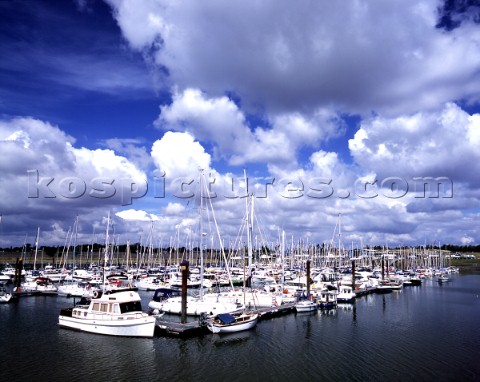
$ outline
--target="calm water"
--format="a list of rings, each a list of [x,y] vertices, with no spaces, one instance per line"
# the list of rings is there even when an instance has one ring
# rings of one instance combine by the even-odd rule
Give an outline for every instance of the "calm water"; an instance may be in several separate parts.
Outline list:
[[[324,380],[347,381],[467,381],[480,380],[480,275],[455,275],[450,283],[442,285],[430,280],[420,287],[411,287],[386,295],[370,295],[357,300],[356,305],[339,308],[329,314],[291,314],[259,322],[255,330],[226,336],[210,335],[185,339],[166,337],[156,337],[152,339],[117,338],[59,329],[57,323],[59,310],[72,304],[73,300],[63,297],[26,297],[16,304],[0,305],[0,352],[1,356],[0,381],[207,381],[211,382],[220,381],[317,381]],[[142,296],[145,310],[153,292],[144,292]]]

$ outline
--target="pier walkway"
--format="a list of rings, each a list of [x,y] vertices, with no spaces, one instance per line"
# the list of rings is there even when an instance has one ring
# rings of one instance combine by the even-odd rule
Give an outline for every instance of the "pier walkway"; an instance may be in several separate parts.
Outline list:
[[[192,336],[210,333],[206,326],[201,324],[199,318],[195,321],[184,323],[173,321],[169,321],[157,319],[155,331],[156,335],[190,336]],[[295,303],[290,303],[277,306],[256,309],[255,312],[259,314],[259,320],[268,319],[290,313],[295,312]]]

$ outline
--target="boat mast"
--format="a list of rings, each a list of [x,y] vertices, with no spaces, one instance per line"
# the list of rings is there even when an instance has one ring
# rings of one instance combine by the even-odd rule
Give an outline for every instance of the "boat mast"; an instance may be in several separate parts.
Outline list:
[[[200,288],[199,295],[200,301],[203,301],[203,280],[204,274],[203,253],[203,239],[204,235],[203,228],[203,220],[202,216],[203,206],[203,185],[202,181],[204,174],[202,168],[200,175],[200,223],[199,221],[200,229]]]
[[[38,249],[38,245],[40,229],[41,228],[37,227],[37,233],[35,241],[35,250],[34,261],[33,270],[36,270],[36,264]]]
[[[109,242],[109,236],[110,216],[110,210],[108,213],[106,229],[105,244],[104,260],[103,273],[103,287],[105,291],[106,283],[106,269],[108,260]]]
[[[282,230],[281,249],[281,262],[282,270],[281,285],[282,297],[283,295],[284,286],[285,278],[285,266],[284,262],[285,248],[285,232],[286,231]]]
[[[247,234],[247,238],[248,260],[248,274],[251,275],[252,265],[252,236],[253,232],[252,231],[253,221],[251,221],[253,213],[253,199],[248,191],[248,182],[246,174],[246,170],[244,168],[244,176],[246,192],[246,212]],[[250,211],[249,206],[248,202],[250,198]]]

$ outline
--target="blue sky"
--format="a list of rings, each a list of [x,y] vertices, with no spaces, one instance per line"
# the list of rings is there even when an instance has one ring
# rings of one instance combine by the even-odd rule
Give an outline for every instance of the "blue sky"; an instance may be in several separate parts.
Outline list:
[[[78,242],[104,241],[107,214],[112,214],[117,242],[146,241],[153,221],[155,241],[167,245],[177,241],[192,243],[198,241],[200,218],[213,244],[234,242],[244,234],[245,197],[243,181],[245,169],[254,199],[254,227],[256,242],[275,246],[283,230],[291,242],[330,243],[341,215],[341,240],[346,247],[366,245],[478,244],[480,140],[479,91],[480,87],[479,10],[475,2],[434,0],[315,2],[264,1],[260,2],[101,0],[29,1],[0,1],[0,164],[3,184],[0,188],[0,246],[31,244],[40,226],[40,245],[64,244],[78,215]],[[180,197],[192,193],[197,195],[201,168],[217,197],[205,200],[200,211],[198,198]],[[213,209],[219,230],[212,226]]]

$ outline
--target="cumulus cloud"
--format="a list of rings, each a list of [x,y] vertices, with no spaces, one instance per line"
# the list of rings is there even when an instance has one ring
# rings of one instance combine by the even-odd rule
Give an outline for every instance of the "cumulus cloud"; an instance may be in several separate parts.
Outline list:
[[[194,138],[190,133],[170,132],[165,133],[163,137],[159,140],[155,141],[152,147],[151,152],[152,159],[159,170],[164,172],[165,176],[171,179],[179,177],[189,177],[192,179],[197,179],[199,170],[202,169],[206,170],[210,169],[211,157],[197,140],[196,142]]]
[[[210,142],[214,143],[214,152],[221,158],[226,158],[230,164],[237,165],[258,162],[280,162],[286,164],[293,165],[297,163],[297,155],[300,148],[307,146],[315,146],[321,142],[342,134],[345,128],[345,122],[334,112],[327,109],[317,109],[310,116],[298,112],[277,114],[270,117],[270,126],[250,126],[244,113],[232,100],[225,96],[219,97],[209,97],[197,89],[189,88],[180,93],[174,93],[172,104],[161,106],[161,113],[155,124],[164,130],[183,131],[190,132],[198,141]]]
[[[133,48],[150,52],[158,64],[168,68],[170,81],[181,89],[192,87],[201,89],[212,95],[222,95],[226,90],[234,91],[248,108],[267,108],[269,112],[311,111],[321,106],[334,105],[349,112],[366,113],[375,110],[380,112],[403,113],[434,107],[439,103],[462,97],[474,97],[480,84],[477,74],[480,65],[480,53],[477,48],[480,38],[480,30],[467,20],[459,27],[447,33],[437,26],[439,17],[438,0],[419,1],[346,1],[336,5],[326,0],[299,4],[286,1],[265,1],[258,3],[239,1],[224,3],[215,1],[197,2],[193,0],[180,2],[128,0],[110,1],[117,21],[125,37]]]
[[[129,210],[125,210],[117,212],[116,215],[117,216],[125,220],[142,221],[155,221],[159,220],[157,216],[146,212],[147,211],[132,209],[127,209]]]
[[[387,118],[379,116],[362,121],[360,128],[353,138],[349,142],[350,151],[356,162],[363,168],[377,173],[380,178],[391,177],[403,177],[409,180],[415,177],[447,177],[454,182],[464,182],[478,185],[478,178],[470,176],[480,171],[480,153],[478,149],[480,126],[480,116],[476,114],[470,115],[454,103],[446,103],[441,109],[434,111],[420,112],[394,118]]]
[[[30,221],[33,225],[54,227],[58,220],[62,221],[68,216],[73,219],[76,214],[88,214],[88,209],[93,206],[103,206],[105,210],[129,204],[133,201],[132,196],[142,194],[146,185],[146,175],[125,158],[117,155],[111,150],[93,150],[75,147],[75,139],[64,132],[58,127],[44,121],[28,117],[0,121],[0,167],[5,184],[0,191],[0,210],[6,219],[13,213],[17,216],[15,223],[9,222],[9,230],[14,230],[19,222]],[[105,211],[97,211],[98,215]],[[60,241],[65,238],[55,238]]]

